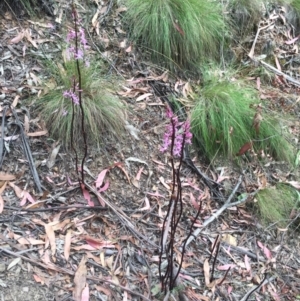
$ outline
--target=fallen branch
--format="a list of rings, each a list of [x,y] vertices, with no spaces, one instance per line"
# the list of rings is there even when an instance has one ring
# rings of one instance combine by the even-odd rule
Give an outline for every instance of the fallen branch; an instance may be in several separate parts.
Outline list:
[[[275,23],[273,22],[263,27],[259,28],[258,29],[253,43],[250,51],[248,55],[251,59],[253,59],[255,46],[259,35],[260,31],[269,27]]]
[[[10,124],[14,124],[19,127],[20,132],[20,136],[23,146],[23,150],[26,156],[35,184],[39,194],[43,194],[42,186],[39,177],[37,170],[35,165],[27,138],[24,132],[23,127],[18,117],[17,113],[15,109],[11,104],[9,107],[15,119],[15,121],[10,123]]]
[[[261,60],[257,61],[262,64],[265,67],[271,71],[277,74],[277,75],[281,75],[282,76],[287,80],[295,85],[300,87],[300,82],[298,81],[292,77],[286,74],[272,66]]]
[[[249,197],[253,197],[257,192],[257,189],[255,192],[248,194],[240,200],[231,203],[231,201],[236,193],[239,187],[242,182],[242,176],[240,176],[238,182],[227,200],[219,210],[215,213],[213,213],[211,217],[206,220],[205,221],[202,226],[202,227],[195,230],[188,240],[185,247],[187,247],[203,230],[206,227],[212,222],[220,216],[222,212],[231,207],[239,205],[247,201]]]
[[[4,209],[8,210],[12,210],[17,212],[17,214],[28,213],[42,212],[53,211],[57,210],[57,211],[61,210],[74,209],[78,209],[97,210],[104,211],[108,209],[102,206],[93,206],[95,207],[88,206],[76,205],[62,206],[58,206],[46,208],[29,209],[16,207],[8,206],[7,207],[5,204]]]

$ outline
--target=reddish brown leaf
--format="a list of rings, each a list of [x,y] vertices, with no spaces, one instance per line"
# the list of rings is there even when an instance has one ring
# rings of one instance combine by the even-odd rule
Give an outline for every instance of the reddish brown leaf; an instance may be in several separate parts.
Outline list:
[[[91,197],[89,191],[88,191],[83,183],[81,183],[81,187],[83,194],[84,197],[90,207],[93,207],[94,205],[93,200],[92,202]]]
[[[238,153],[235,155],[240,156],[244,154],[250,149],[252,148],[252,141],[245,143],[240,149]]]
[[[179,25],[178,22],[175,21],[173,24],[176,30],[183,36],[184,36],[184,32]]]
[[[107,241],[99,239],[91,238],[93,237],[86,236],[85,239],[88,244],[94,248],[99,249],[101,249],[105,247],[110,248],[115,248],[115,245],[114,247],[113,242],[109,241],[109,240]]]
[[[270,250],[259,241],[257,241],[257,245],[263,250],[263,252],[267,259],[272,259],[272,254]]]

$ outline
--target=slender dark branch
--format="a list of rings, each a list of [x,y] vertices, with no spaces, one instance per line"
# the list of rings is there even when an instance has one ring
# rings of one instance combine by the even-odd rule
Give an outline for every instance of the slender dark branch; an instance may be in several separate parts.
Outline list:
[[[71,130],[70,134],[71,138],[71,149],[73,150],[75,157],[75,167],[77,175],[78,179],[79,178],[78,163],[78,157],[77,150],[75,146],[74,139],[74,128],[75,110],[75,105],[73,101],[72,102],[72,111],[71,126]],[[76,87],[75,79],[73,77],[73,93],[75,93]]]
[[[210,281],[212,282],[214,278],[213,274],[214,275],[216,261],[217,259],[220,247],[220,243],[218,240],[218,243],[216,245],[216,254],[215,254],[213,263],[212,268],[211,278]]]
[[[84,120],[85,118],[84,114],[84,110],[82,98],[82,79],[79,61],[79,59],[77,56],[76,60],[76,64],[78,79],[78,93],[79,103],[81,115],[81,128],[83,137],[84,145],[84,154],[81,163],[81,180],[83,185],[85,183],[84,178],[84,165],[87,155],[87,139],[85,129],[85,124]],[[79,47],[78,44],[78,20],[77,11],[76,13],[74,2],[73,3],[74,24],[75,34],[75,53],[78,54]]]
[[[20,131],[20,137],[23,145],[24,151],[25,154],[30,168],[34,181],[38,191],[38,193],[42,194],[43,190],[42,189],[42,185],[33,159],[29,144],[28,145],[28,140],[24,132],[23,127],[19,119],[16,111],[14,107],[10,106],[10,108],[12,112],[15,119],[16,120],[10,124],[14,124],[18,126]]]
[[[71,205],[67,206],[58,206],[46,208],[29,209],[16,207],[6,206],[4,206],[4,209],[8,210],[19,211],[18,214],[21,214],[25,212],[28,213],[43,212],[56,210],[60,211],[59,210],[75,209],[94,210],[98,210],[102,211],[104,210],[108,210],[108,208],[101,206],[92,206],[94,207],[88,206],[74,205]]]
[[[214,251],[217,243],[218,243],[219,239],[219,236],[221,235],[217,235],[217,236],[212,247],[211,253],[208,261],[210,261],[212,257]]]
[[[0,169],[2,168],[2,164],[4,156],[4,141],[5,133],[4,135],[5,122],[6,114],[8,107],[9,106],[5,106],[2,113],[2,119],[1,130],[0,147]]]
[[[266,272],[263,279],[260,283],[260,284],[250,291],[243,297],[241,301],[247,301],[252,294],[256,291],[261,288],[263,284],[264,284],[267,277],[267,273]]]
[[[192,234],[194,225],[196,222],[200,214],[202,207],[202,201],[199,206],[198,211],[196,215],[194,220],[193,221],[191,227],[190,225],[190,230],[183,244],[181,251],[181,261],[180,261],[177,273],[175,276],[175,282],[176,280],[177,279],[181,269],[183,261],[184,253],[185,255],[186,244],[189,238]]]
[[[226,272],[223,278],[219,284],[219,285],[223,285],[222,284],[225,280],[228,274],[231,269],[231,267],[229,267],[226,271]]]
[[[82,96],[82,79],[80,66],[78,54],[79,52],[78,31],[78,23],[79,23],[78,19],[77,10],[76,12],[74,1],[72,3],[72,10],[74,23],[75,39],[75,55],[77,55],[77,57],[75,57],[77,73],[78,83],[78,87],[77,91],[78,95],[81,119],[81,128],[83,139],[83,143],[84,153],[81,162],[81,166],[80,170],[81,178],[79,181],[82,185],[81,186],[82,191],[85,185],[84,165],[87,155],[87,137],[85,129],[85,119],[83,103]],[[78,172],[78,161],[77,152],[76,154],[76,162],[77,174]],[[74,89],[76,89],[76,85],[74,82]],[[72,131],[73,129],[73,123],[72,125]],[[73,113],[74,115],[74,111],[73,109]]]
[[[161,281],[162,287],[162,291],[166,292],[167,288],[166,284],[169,278],[171,286],[172,275],[172,271],[173,263],[172,264],[173,256],[173,241],[172,237],[174,238],[175,233],[172,232],[175,231],[174,226],[173,218],[176,214],[176,207],[177,203],[176,201],[179,196],[175,197],[176,181],[176,171],[175,167],[173,154],[174,146],[176,135],[176,126],[175,122],[173,118],[171,118],[172,133],[171,142],[171,155],[172,177],[172,190],[168,208],[168,210],[163,222],[161,240],[161,248],[159,256],[159,274]],[[168,231],[165,226],[169,218],[171,222],[171,228],[170,241],[165,248],[164,243],[165,231]],[[167,263],[168,261],[166,273],[162,276],[162,269],[161,271],[163,253],[167,255]],[[173,210],[170,209],[173,208]]]

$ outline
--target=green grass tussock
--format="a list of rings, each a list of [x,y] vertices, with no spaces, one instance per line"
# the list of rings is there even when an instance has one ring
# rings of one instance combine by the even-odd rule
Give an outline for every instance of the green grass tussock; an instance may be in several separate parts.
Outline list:
[[[227,78],[220,76],[221,72],[216,69],[214,71],[206,70],[203,75],[203,84],[199,89],[195,96],[195,105],[191,113],[191,123],[194,140],[208,158],[211,160],[217,155],[221,155],[228,158],[233,158],[245,144],[252,141],[254,150],[258,152],[264,149],[264,153],[276,158],[293,164],[294,158],[293,148],[286,138],[285,134],[281,128],[278,118],[270,113],[263,112],[258,135],[253,125],[253,120],[256,112],[255,108],[259,103],[256,91],[252,88],[246,85],[244,82],[230,79],[231,75]]]
[[[219,50],[226,34],[226,27],[221,6],[217,1],[203,0],[126,0],[127,9],[126,18],[128,22],[130,37],[151,51],[152,58],[159,62],[164,61],[168,67],[173,67],[176,65],[191,69],[195,69],[195,64],[210,58],[215,58],[219,56]]]
[[[290,6],[290,7],[296,11],[294,12],[300,14],[300,0],[279,0],[278,3],[284,5]]]
[[[295,189],[288,185],[279,183],[274,187],[265,188],[257,193],[255,207],[259,214],[261,220],[264,225],[272,223],[276,223],[280,227],[285,227],[292,222],[291,221],[290,217],[293,210],[296,212],[300,207],[300,196],[299,192]]]
[[[102,137],[112,134],[117,137],[121,136],[124,129],[124,123],[126,115],[126,110],[124,106],[117,97],[113,93],[116,82],[111,82],[101,74],[101,68],[103,71],[103,65],[95,62],[91,62],[90,67],[86,67],[84,63],[80,62],[82,83],[82,101],[84,110],[85,122],[85,129],[89,144],[94,144],[99,147],[103,141]],[[45,94],[35,102],[36,107],[45,121],[50,134],[55,139],[60,139],[66,148],[70,148],[71,144],[71,133],[72,129],[71,125],[72,115],[72,101],[68,98],[63,97],[63,92],[73,88],[72,79],[76,73],[76,67],[74,62],[68,61],[63,65],[49,62],[46,63],[50,81],[45,82]],[[75,113],[73,132],[74,142],[78,147],[83,141],[81,129],[81,117],[79,105],[74,105]],[[55,82],[55,88],[49,88],[49,82]]]

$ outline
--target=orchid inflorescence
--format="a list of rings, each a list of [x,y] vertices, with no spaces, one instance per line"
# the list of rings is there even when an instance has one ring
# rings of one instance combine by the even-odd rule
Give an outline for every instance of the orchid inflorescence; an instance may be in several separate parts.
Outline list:
[[[69,60],[73,57],[75,60],[80,59],[84,60],[84,50],[88,49],[87,41],[85,37],[85,32],[83,28],[81,27],[79,27],[77,33],[78,41],[80,41],[80,44],[77,50],[76,51],[76,47],[73,45],[71,44],[74,43],[76,40],[76,33],[73,29],[68,32],[66,40],[69,45],[69,46],[67,49],[68,54],[68,58]]]
[[[181,259],[177,271],[174,268],[174,255],[175,253],[174,246],[176,231],[183,212],[182,188],[180,176],[183,159],[183,152],[185,144],[192,144],[192,134],[190,130],[190,122],[187,120],[184,122],[179,121],[179,117],[172,112],[168,105],[166,111],[166,116],[170,119],[170,123],[167,125],[163,140],[163,144],[160,150],[163,152],[170,151],[171,155],[170,159],[172,170],[172,188],[170,200],[169,200],[167,213],[164,219],[162,228],[161,247],[159,258],[159,275],[160,275],[162,291],[166,293],[167,287],[171,290],[175,287],[177,277],[178,277],[182,265],[185,248],[182,249]],[[167,258],[167,267],[165,273],[162,272],[162,265],[163,257]],[[179,164],[175,166],[175,158],[178,157]]]
[[[183,148],[185,144],[192,144],[192,134],[190,131],[190,123],[188,120],[184,122],[179,122],[178,118],[171,110],[168,105],[166,112],[166,117],[170,118],[170,122],[167,126],[164,135],[163,144],[161,148],[161,152],[166,152],[171,146],[171,154],[175,157],[180,157],[182,154]]]
[[[63,92],[63,96],[66,98],[70,98],[73,102],[74,104],[79,105],[79,98],[77,93],[75,93],[72,89],[68,89],[70,90],[67,90]],[[76,89],[75,90],[76,92]]]
[[[89,48],[85,35],[85,30],[78,24],[80,23],[77,19],[75,15],[73,15],[73,19],[75,24],[75,29],[70,29],[67,35],[66,40],[68,46],[66,50],[67,54],[67,61],[73,60],[77,61],[80,60],[84,61],[86,67],[89,67],[89,62],[84,55],[84,51]],[[63,98],[69,98],[75,105],[79,105],[80,102],[78,93],[81,92],[78,87],[78,83],[73,80],[73,87],[63,92]],[[64,110],[63,115],[68,114]]]

